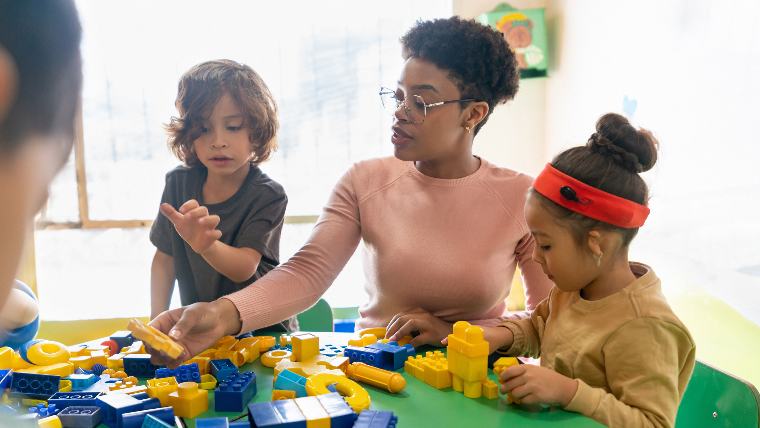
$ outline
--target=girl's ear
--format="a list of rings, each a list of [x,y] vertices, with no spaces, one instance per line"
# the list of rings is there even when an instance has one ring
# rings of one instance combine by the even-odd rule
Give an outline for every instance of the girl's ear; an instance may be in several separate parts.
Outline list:
[[[487,103],[482,101],[477,101],[470,104],[465,111],[468,112],[465,116],[465,122],[462,126],[467,126],[471,129],[473,129],[487,116],[489,111],[489,107]]]
[[[0,124],[4,119],[6,114],[12,103],[15,98],[17,86],[17,77],[16,68],[14,63],[7,51],[0,46]]]
[[[603,253],[603,246],[602,241],[603,239],[601,233],[597,230],[592,230],[588,232],[587,239],[587,247],[592,255],[595,257],[600,257]]]

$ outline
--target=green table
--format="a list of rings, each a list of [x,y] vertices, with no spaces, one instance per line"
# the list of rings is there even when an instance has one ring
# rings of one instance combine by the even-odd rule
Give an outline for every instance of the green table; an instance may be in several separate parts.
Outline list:
[[[502,397],[495,400],[466,398],[462,393],[456,392],[451,389],[438,390],[401,370],[407,381],[407,387],[401,393],[395,394],[363,384],[372,397],[371,409],[393,411],[399,418],[398,427],[476,427],[480,428],[501,427],[542,427],[547,426],[558,427],[598,427],[602,425],[582,415],[557,409],[545,410],[536,412],[524,410],[517,406],[507,404]],[[257,378],[257,394],[251,402],[263,402],[270,401],[273,381],[273,369],[262,366],[259,359],[252,363],[241,367],[240,371],[255,371]],[[356,336],[349,333],[312,333],[320,337],[320,345],[328,344],[345,345],[349,339]],[[212,394],[210,394],[209,411],[198,417],[226,416],[232,419],[242,414],[213,411],[214,405]],[[187,419],[188,426],[194,427],[194,421]],[[497,380],[491,372],[491,378]]]

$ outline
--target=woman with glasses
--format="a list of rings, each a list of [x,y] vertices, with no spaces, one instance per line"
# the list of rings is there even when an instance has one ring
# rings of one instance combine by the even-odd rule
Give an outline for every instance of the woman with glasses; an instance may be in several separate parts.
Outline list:
[[[357,162],[338,182],[307,243],[290,259],[245,289],[210,303],[201,303],[164,312],[152,324],[181,342],[192,355],[200,352],[222,336],[269,326],[311,307],[328,288],[349,259],[362,239],[364,243],[365,288],[370,299],[361,306],[357,328],[387,326],[388,338],[396,339],[409,334],[415,335],[412,345],[439,344],[456,321],[464,320],[483,325],[495,325],[505,312],[505,301],[517,265],[524,275],[529,310],[547,296],[551,283],[532,259],[534,244],[523,216],[524,197],[532,182],[530,177],[492,164],[472,154],[473,141],[495,106],[513,98],[518,88],[518,71],[515,60],[500,32],[472,21],[454,17],[417,23],[401,40],[405,62],[395,89],[380,89],[382,104],[394,114],[393,137],[394,157]],[[173,365],[188,356],[172,361],[157,355],[153,361]]]

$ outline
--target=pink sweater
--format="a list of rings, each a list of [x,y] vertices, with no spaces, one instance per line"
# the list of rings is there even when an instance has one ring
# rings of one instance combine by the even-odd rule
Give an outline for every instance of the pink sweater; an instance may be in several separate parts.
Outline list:
[[[398,312],[419,307],[446,321],[468,320],[480,324],[496,325],[505,311],[505,299],[509,293],[516,265],[520,265],[526,286],[527,304],[530,310],[547,296],[552,284],[531,257],[534,245],[523,215],[525,196],[533,180],[528,176],[482,161],[479,169],[469,176],[458,179],[438,179],[421,174],[413,164],[390,157],[356,163],[337,183],[307,243],[290,259],[248,287],[226,297],[234,303],[240,312],[243,332],[273,324],[305,310],[315,303],[332,283],[354,252],[361,239],[365,242],[364,261],[365,287],[370,299],[360,307],[357,329],[385,325]]]

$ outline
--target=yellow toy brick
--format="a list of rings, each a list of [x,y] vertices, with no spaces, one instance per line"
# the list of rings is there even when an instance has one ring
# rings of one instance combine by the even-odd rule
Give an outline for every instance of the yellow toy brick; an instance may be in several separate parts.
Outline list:
[[[168,398],[169,402],[169,406],[173,407],[175,415],[186,418],[193,418],[208,410],[208,391],[199,388],[197,383],[193,382],[182,382],[177,387],[177,391],[169,394]]]
[[[498,385],[494,382],[489,379],[482,383],[482,395],[488,399],[494,399],[498,398]]]
[[[246,363],[246,358],[240,350],[233,350],[221,350],[217,351],[214,355],[214,359],[229,359],[236,367],[240,367]]]
[[[356,362],[349,365],[346,374],[350,379],[384,389],[392,393],[397,393],[403,390],[406,385],[406,381],[401,374],[376,367],[360,362]]]
[[[487,359],[489,347],[488,342],[484,340],[482,327],[474,326],[465,321],[459,321],[454,324],[452,334],[448,335],[447,357],[449,370],[452,375],[452,386],[455,391],[463,392],[466,397],[477,398],[482,395],[482,384],[487,378]]]
[[[450,387],[452,384],[452,376],[448,369],[448,362],[445,360],[433,360],[429,361],[422,362],[423,368],[423,381],[429,385],[437,389],[442,389]]]
[[[51,416],[38,420],[38,427],[43,428],[63,428],[62,422],[58,416]]]
[[[501,357],[494,362],[493,366],[493,370],[494,374],[498,377],[503,371],[509,367],[516,366],[520,364],[516,357]]]
[[[176,392],[178,388],[177,380],[173,377],[164,377],[166,378],[148,379],[147,382],[147,394],[151,397],[158,398],[162,406],[166,407],[170,405],[169,394]]]
[[[120,352],[125,355],[136,354],[144,354],[146,353],[143,342],[138,340],[138,341],[133,342],[130,346],[122,348]]]
[[[30,373],[39,374],[56,375],[62,377],[67,377],[73,373],[75,369],[73,364],[69,362],[59,363],[50,365],[42,366],[32,366],[28,368],[16,370],[17,372],[22,373]]]
[[[151,347],[167,355],[171,358],[177,358],[183,353],[184,348],[162,332],[150,326],[143,323],[137,319],[133,319],[129,321],[128,328],[132,333],[134,337],[144,342]]]
[[[291,360],[294,361],[303,362],[311,360],[319,355],[319,341],[318,337],[310,333],[299,333],[291,336],[292,351]]]
[[[123,370],[123,358],[125,354],[121,353],[119,353],[112,356],[109,356],[107,360],[106,367],[110,369],[119,370]]]
[[[348,357],[330,357],[322,355],[318,356],[308,361],[303,362],[297,361],[293,361],[287,358],[281,359],[274,367],[274,378],[283,370],[290,370],[302,376],[307,377],[319,373],[328,372],[345,375],[349,362]],[[264,357],[262,355],[262,365],[264,361]]]
[[[357,333],[359,337],[370,334],[375,336],[377,338],[384,338],[386,334],[386,328],[384,327],[371,327],[373,328],[369,328],[363,329],[361,330]]]
[[[274,337],[270,336],[253,336],[252,338],[258,339],[260,352],[263,353],[274,347],[276,342]]]
[[[199,387],[202,389],[208,390],[212,390],[216,388],[217,384],[217,380],[213,375],[209,374],[204,374],[200,376],[201,383],[200,381]]]
[[[290,390],[281,390],[273,389],[272,392],[272,401],[280,400],[295,399],[296,397],[296,391]]]
[[[234,347],[238,340],[233,336],[224,336],[218,340],[212,347],[218,350],[228,350]]]
[[[350,346],[365,347],[369,345],[378,341],[378,337],[372,334],[366,334],[357,339],[350,339],[347,344]]]
[[[15,353],[13,349],[9,347],[0,347],[0,370],[11,369],[13,365],[14,355]]]
[[[261,364],[266,367],[274,368],[279,362],[285,359],[289,360],[292,353],[291,351],[279,349],[275,349],[277,350],[272,350],[265,353],[261,356]]]
[[[335,389],[341,394],[348,405],[352,408],[354,412],[358,413],[369,408],[371,401],[370,397],[366,390],[360,385],[347,377],[325,373],[322,373],[308,377],[305,387],[309,396],[321,395],[329,393],[328,385],[334,385]]]
[[[291,345],[291,336],[286,334],[282,334],[279,338],[279,346],[283,348],[284,348],[288,345]]]
[[[59,382],[59,387],[58,392],[71,392],[73,388],[73,383],[69,380],[65,379],[61,379]]]
[[[198,364],[199,371],[201,375],[209,373],[209,366],[211,359],[210,357],[205,357],[197,356],[183,363],[183,364],[187,364],[196,363]]]
[[[298,407],[306,420],[306,428],[330,428],[331,424],[330,416],[316,397],[301,397],[294,400],[295,403]]]

